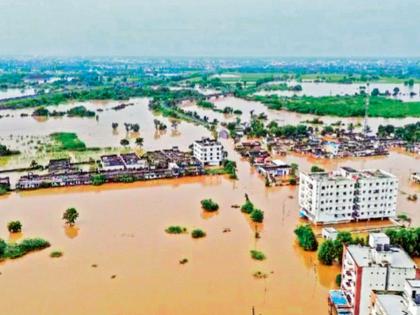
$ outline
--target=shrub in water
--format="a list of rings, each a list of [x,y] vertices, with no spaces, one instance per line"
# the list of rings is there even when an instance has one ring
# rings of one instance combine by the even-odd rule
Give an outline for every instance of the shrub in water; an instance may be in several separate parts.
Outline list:
[[[259,209],[255,209],[251,212],[250,217],[253,222],[262,223],[264,219],[264,212]]]
[[[21,232],[22,228],[22,225],[20,221],[12,221],[8,223],[7,227],[10,233],[17,233]]]
[[[192,238],[201,238],[206,236],[206,233],[200,229],[196,229],[192,231],[191,234]]]
[[[255,250],[251,250],[250,253],[252,258],[256,260],[265,260],[266,258],[265,254],[263,252]]]
[[[164,231],[167,232],[169,234],[177,234],[186,233],[187,231],[188,230],[184,227],[178,226],[170,226]]]
[[[211,212],[217,211],[219,209],[219,205],[211,199],[205,199],[201,201],[201,205],[204,210]]]

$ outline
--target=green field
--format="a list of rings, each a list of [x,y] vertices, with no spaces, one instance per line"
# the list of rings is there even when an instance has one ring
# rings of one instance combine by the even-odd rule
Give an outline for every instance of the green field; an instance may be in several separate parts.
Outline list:
[[[63,151],[67,150],[72,151],[85,151],[86,147],[85,143],[78,138],[77,134],[73,133],[63,132],[59,132],[57,133],[53,133],[50,135],[52,142],[53,140],[53,145],[50,147],[51,151]]]
[[[336,96],[314,97],[306,97],[308,96],[299,97],[283,98],[275,96],[256,96],[252,99],[262,102],[270,108],[279,110],[284,109],[301,113],[305,113],[319,115],[327,115],[345,117],[359,117],[364,116],[365,110],[365,97],[361,96]],[[370,97],[369,116],[374,117],[396,118],[407,117],[420,117],[420,102],[403,102],[398,100],[390,99],[383,97]]]

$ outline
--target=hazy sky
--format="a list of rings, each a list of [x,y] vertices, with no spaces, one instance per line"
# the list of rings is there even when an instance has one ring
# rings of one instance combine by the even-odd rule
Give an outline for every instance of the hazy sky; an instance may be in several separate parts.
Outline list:
[[[420,0],[0,0],[0,55],[109,56],[299,56],[420,56]]]

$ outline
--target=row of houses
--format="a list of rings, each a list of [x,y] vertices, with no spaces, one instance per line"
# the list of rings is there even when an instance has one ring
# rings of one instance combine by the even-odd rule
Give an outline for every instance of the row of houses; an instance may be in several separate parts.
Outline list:
[[[30,173],[19,178],[15,189],[22,190],[52,187],[61,187],[81,185],[88,185],[105,182],[121,182],[147,180],[151,179],[172,178],[184,176],[195,176],[205,174],[205,170],[206,160],[202,161],[191,152],[180,151],[178,147],[173,148],[163,150],[149,151],[140,157],[136,153],[114,154],[101,156],[96,162],[98,166],[96,170],[92,171],[87,171],[80,169],[78,163],[72,163],[70,159],[65,159],[51,160],[48,165],[46,174],[38,174]],[[216,143],[218,150],[220,145]],[[220,144],[221,150],[223,153],[223,148]]]
[[[298,136],[289,138],[279,137],[267,137],[263,140],[266,146],[273,154],[280,155],[284,155],[289,151],[311,156],[315,158],[334,158],[357,157],[379,156],[388,155],[391,148],[398,148],[402,147],[407,148],[406,141],[390,138],[382,138],[372,135],[366,135],[359,133],[347,132],[335,137],[329,136],[321,136],[313,133],[308,136]]]
[[[348,245],[344,247],[342,263],[341,280],[341,286],[339,290],[330,290],[328,300],[330,314],[345,315],[420,315],[420,274],[416,264],[404,250],[396,246],[392,246],[387,235],[383,233],[371,233],[369,237],[369,246],[353,245]]]

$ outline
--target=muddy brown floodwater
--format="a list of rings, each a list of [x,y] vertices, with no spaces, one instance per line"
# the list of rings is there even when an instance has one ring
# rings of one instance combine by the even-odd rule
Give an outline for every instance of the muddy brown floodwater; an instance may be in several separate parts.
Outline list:
[[[250,314],[254,305],[257,314],[272,314],[299,315],[327,313],[326,297],[329,289],[334,288],[335,276],[341,271],[338,266],[327,267],[318,265],[315,254],[302,251],[296,244],[293,231],[298,222],[297,187],[282,187],[264,188],[264,182],[249,165],[236,154],[230,141],[223,141],[231,159],[237,160],[239,181],[234,181],[222,176],[199,177],[91,187],[79,187],[16,193],[0,198],[0,238],[9,239],[6,227],[8,221],[18,219],[23,223],[23,237],[42,237],[53,243],[51,248],[14,260],[0,263],[1,313],[18,315],[37,314],[120,315],[143,314],[176,315]],[[420,192],[420,187],[408,183],[408,172],[419,166],[419,158],[394,151],[389,157],[332,161],[315,161],[296,155],[287,155],[286,162],[298,162],[301,170],[308,170],[314,162],[330,170],[342,164],[357,167],[381,167],[398,175],[403,193]],[[254,237],[254,225],[238,210],[230,206],[243,203],[245,192],[265,214],[264,224],[257,227],[262,235],[258,241]],[[163,230],[170,225],[182,225],[189,229],[200,228],[206,231],[207,237],[195,241],[188,235],[168,235]],[[413,218],[413,224],[420,224],[419,203],[408,202],[405,195],[399,194],[399,207]],[[75,228],[66,228],[60,218],[67,207],[76,207],[81,215]],[[219,203],[221,209],[213,216],[203,216],[199,200],[210,197]],[[252,249],[262,250],[268,258],[264,261],[253,261],[248,252]],[[65,254],[62,258],[51,259],[48,254],[53,250],[61,250]],[[268,274],[267,279],[254,279],[253,274],[257,270]],[[183,258],[189,259],[187,264],[178,263]],[[361,223],[354,226],[362,227],[372,223]],[[230,232],[222,232],[229,227]]]

